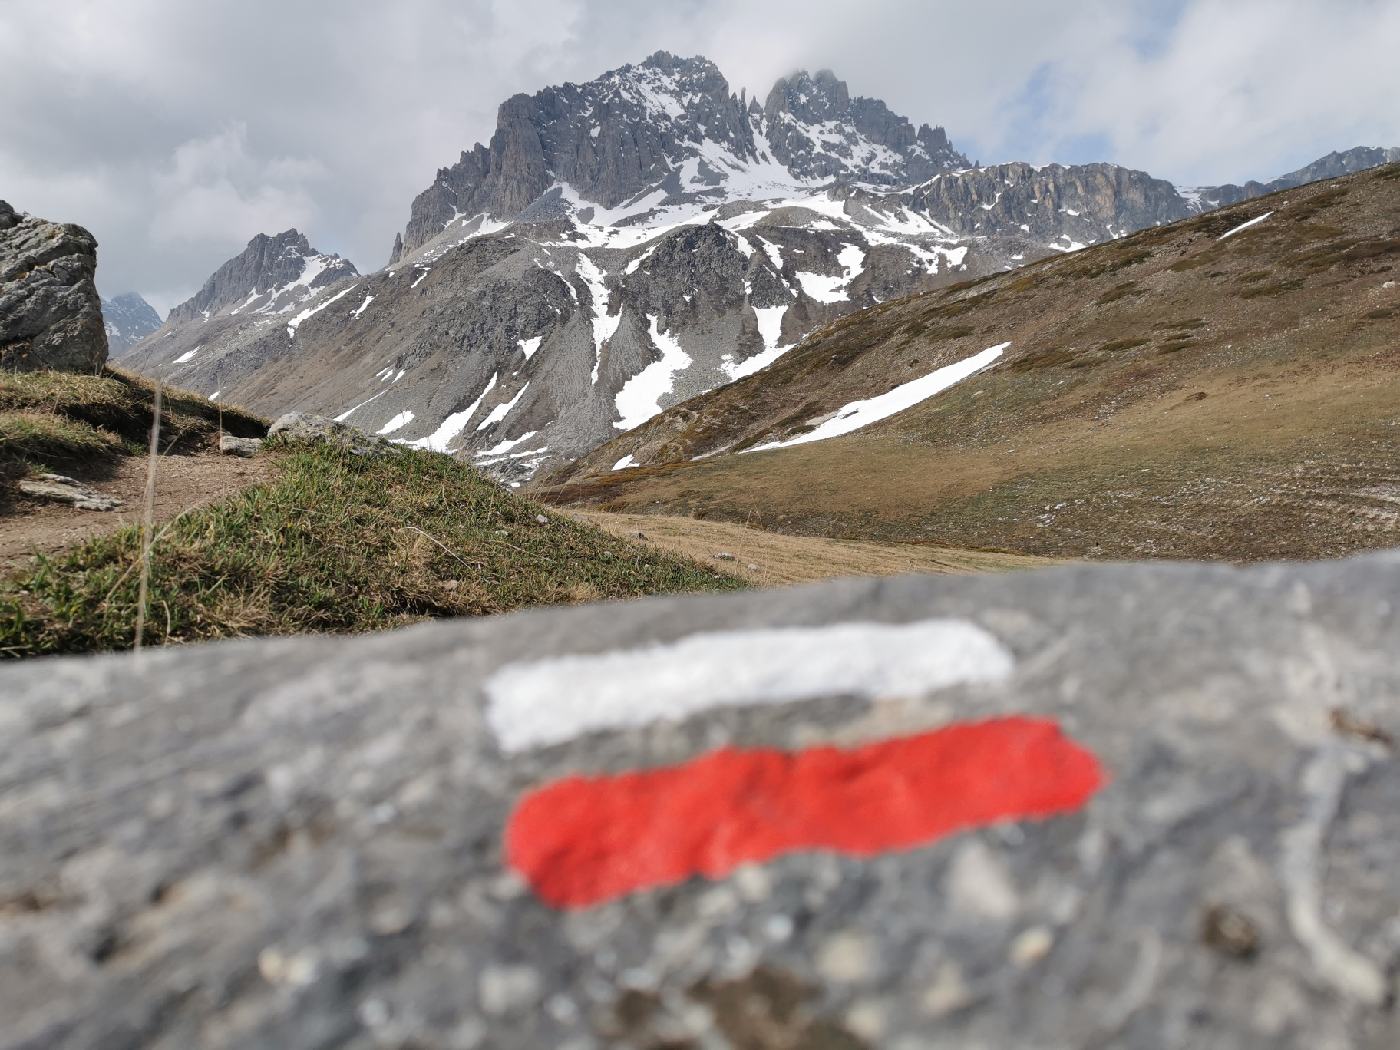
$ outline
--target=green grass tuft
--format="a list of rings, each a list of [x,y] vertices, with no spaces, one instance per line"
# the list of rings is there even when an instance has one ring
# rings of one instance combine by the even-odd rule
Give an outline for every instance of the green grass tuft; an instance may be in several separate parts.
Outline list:
[[[540,524],[541,507],[504,489],[447,456],[419,452],[366,456],[321,447],[273,450],[281,471],[276,481],[240,492],[223,503],[194,510],[157,530],[152,558],[146,639],[153,644],[253,635],[362,631],[403,625],[423,618],[497,613],[529,606],[688,591],[741,589],[742,581],[684,559],[655,552],[551,513]],[[14,657],[130,648],[135,624],[140,532],[130,527],[0,581],[0,654]]]

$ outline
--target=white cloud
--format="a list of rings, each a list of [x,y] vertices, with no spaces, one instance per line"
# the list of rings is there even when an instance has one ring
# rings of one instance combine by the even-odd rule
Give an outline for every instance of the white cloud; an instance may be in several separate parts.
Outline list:
[[[133,287],[167,301],[188,294],[255,233],[298,225],[319,248],[345,253],[364,269],[381,264],[414,196],[463,149],[490,138],[500,101],[563,80],[583,80],[660,48],[713,58],[735,86],[763,95],[776,77],[800,66],[834,68],[856,93],[879,97],[916,121],[945,124],[954,142],[975,158],[1123,162],[1187,184],[1270,177],[1330,149],[1360,144],[1400,145],[1400,4],[1383,0],[1087,0],[1071,5],[934,0],[694,0],[661,4],[648,0],[339,0],[333,5],[266,0],[4,0],[0,50],[0,193],[20,208],[90,225],[103,245],[100,278],[109,292]]]
[[[263,161],[249,152],[247,126],[240,123],[212,135],[184,142],[174,150],[170,166],[155,176],[150,235],[156,245],[207,243],[213,248],[247,239],[256,232],[277,232],[291,227],[312,228],[318,216],[315,187],[327,175],[324,166],[314,159],[279,157]]]

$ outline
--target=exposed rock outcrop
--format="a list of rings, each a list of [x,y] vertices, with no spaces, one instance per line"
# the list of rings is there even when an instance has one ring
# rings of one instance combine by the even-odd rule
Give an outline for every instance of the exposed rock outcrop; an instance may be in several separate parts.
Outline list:
[[[626,65],[583,85],[570,83],[546,88],[534,95],[516,95],[501,105],[490,147],[479,144],[463,154],[456,164],[440,170],[433,184],[414,201],[410,220],[394,259],[424,244],[455,220],[483,214],[498,219],[516,217],[557,182],[569,184],[586,200],[610,209],[665,179],[684,159],[701,157],[703,144],[712,143],[739,158],[753,159],[756,154],[753,133],[746,110],[716,66],[705,58],[681,58],[659,51],[638,65]]]
[[[372,435],[339,421],[319,416],[300,413],[288,413],[275,421],[269,429],[267,437],[291,444],[312,445],[331,445],[359,454],[399,452],[399,448],[387,440]]]
[[[43,369],[88,372],[99,371],[109,355],[99,296],[94,284],[97,244],[90,232],[76,225],[55,223],[17,213],[11,206],[0,200],[0,369],[27,371]]]
[[[1400,555],[1245,570],[1185,565],[1083,566],[1030,574],[858,581],[719,598],[665,599],[426,626],[375,636],[248,641],[0,668],[6,747],[0,750],[0,1047],[72,1050],[109,1046],[298,1047],[921,1047],[1396,1047],[1400,895],[1400,715]],[[962,743],[944,758],[961,778],[929,794],[932,766],[906,767],[951,730]],[[826,821],[787,809],[790,787]],[[684,810],[664,793],[692,785]]]
[[[1054,164],[1037,167],[1023,163],[1009,163],[934,177],[907,195],[912,207],[960,234],[982,236],[1020,233],[1029,241],[1065,250],[1142,229],[1188,217],[1192,211],[1171,183],[1128,168],[1103,163],[1069,166]]]
[[[20,480],[18,484],[19,491],[30,498],[43,501],[63,503],[81,510],[110,511],[119,508],[123,500],[100,493],[73,478],[53,473],[44,473],[34,477]]]

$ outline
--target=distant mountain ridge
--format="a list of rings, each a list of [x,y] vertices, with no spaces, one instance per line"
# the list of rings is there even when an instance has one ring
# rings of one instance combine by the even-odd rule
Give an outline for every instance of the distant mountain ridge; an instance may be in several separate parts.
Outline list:
[[[110,357],[119,357],[148,335],[161,327],[162,321],[158,313],[140,295],[129,291],[111,298],[101,298],[101,306],[108,342]]]
[[[472,146],[416,197],[387,269],[362,278],[347,261],[317,256],[299,234],[256,239],[132,355],[136,365],[186,387],[225,394],[267,414],[295,408],[331,414],[398,440],[456,453],[513,482],[579,456],[674,404],[771,365],[813,332],[859,309],[1187,218],[1211,207],[1208,191],[1184,192],[1143,172],[1112,164],[971,166],[940,127],[914,124],[876,100],[856,96],[831,72],[798,73],[778,81],[763,102],[735,94],[712,61],[660,53],[582,84],[564,84],[506,100],[489,143]]]
[[[1356,147],[1346,151],[1330,153],[1297,170],[1265,183],[1250,181],[1241,186],[1229,184],[1186,192],[1199,201],[1199,210],[1208,210],[1229,205],[1281,190],[1292,188],[1316,181],[1335,178],[1390,163],[1400,162],[1400,148]]]

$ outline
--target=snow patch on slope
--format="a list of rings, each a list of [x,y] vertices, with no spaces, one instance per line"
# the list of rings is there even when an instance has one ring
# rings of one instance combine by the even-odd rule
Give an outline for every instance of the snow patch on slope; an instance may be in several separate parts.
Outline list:
[[[580,252],[577,260],[576,271],[583,279],[590,292],[593,315],[592,323],[595,349],[595,354],[591,377],[593,384],[598,381],[603,346],[615,333],[620,323],[621,313],[609,316],[608,309],[609,296],[603,273],[587,255]]]
[[[647,315],[651,339],[661,354],[660,360],[651,363],[630,379],[616,395],[615,404],[621,419],[613,425],[619,430],[632,430],[661,412],[660,400],[671,391],[675,374],[691,364],[691,359],[673,336],[660,332],[658,317]]]
[[[992,363],[1011,345],[1007,342],[989,348],[971,357],[936,370],[922,377],[900,385],[882,395],[846,404],[812,430],[789,439],[765,443],[743,451],[751,452],[789,447],[828,439],[852,433],[903,411],[935,395]]]
[[[1223,240],[1233,236],[1270,218],[1274,213],[1271,211],[1247,221],[1237,226],[1220,236],[1218,240]]]
[[[498,374],[494,374],[476,400],[467,409],[448,415],[432,435],[416,441],[405,442],[408,446],[440,452],[448,452],[450,443],[456,439],[466,428],[470,420],[486,397],[496,386]]]

